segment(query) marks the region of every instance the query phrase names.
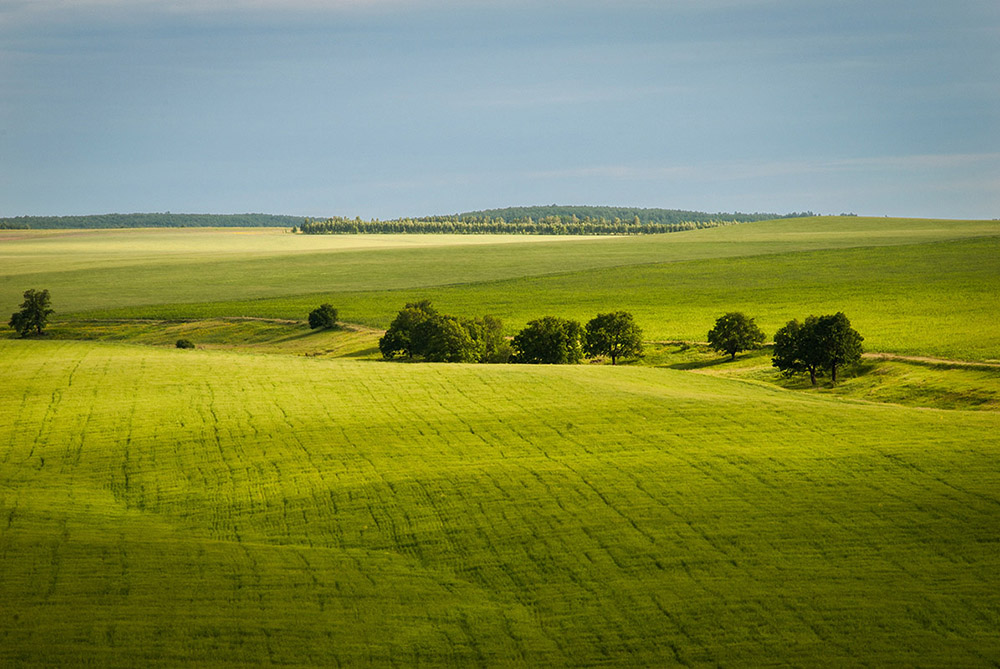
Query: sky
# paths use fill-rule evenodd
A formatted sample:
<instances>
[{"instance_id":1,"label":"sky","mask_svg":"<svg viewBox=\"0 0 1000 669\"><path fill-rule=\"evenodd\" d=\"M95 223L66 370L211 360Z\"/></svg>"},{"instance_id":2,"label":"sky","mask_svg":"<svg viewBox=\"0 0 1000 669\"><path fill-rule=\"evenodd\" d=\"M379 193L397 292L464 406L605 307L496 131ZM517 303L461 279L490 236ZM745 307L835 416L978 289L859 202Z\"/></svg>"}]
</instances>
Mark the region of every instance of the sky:
<instances>
[{"instance_id":1,"label":"sky","mask_svg":"<svg viewBox=\"0 0 1000 669\"><path fill-rule=\"evenodd\" d=\"M245 213L392 218L536 204L614 205L724 212L793 212L953 218L1000 218L1000 2L959 0L368 0L0 0L0 216L146 212Z\"/></svg>"}]
</instances>

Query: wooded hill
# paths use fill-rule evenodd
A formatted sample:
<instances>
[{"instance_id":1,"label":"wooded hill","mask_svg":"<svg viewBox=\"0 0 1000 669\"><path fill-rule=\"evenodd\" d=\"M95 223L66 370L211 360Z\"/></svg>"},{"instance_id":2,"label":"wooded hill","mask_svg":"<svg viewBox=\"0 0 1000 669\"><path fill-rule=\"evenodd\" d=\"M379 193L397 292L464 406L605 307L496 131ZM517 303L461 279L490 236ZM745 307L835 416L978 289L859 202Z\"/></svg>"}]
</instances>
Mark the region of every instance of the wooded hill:
<instances>
[{"instance_id":1,"label":"wooded hill","mask_svg":"<svg viewBox=\"0 0 1000 669\"><path fill-rule=\"evenodd\" d=\"M243 214L228 214L118 213L80 216L24 216L0 218L0 229L59 229L210 227L300 227L307 221L325 224L310 232L468 232L568 234L630 233L636 230L623 230L622 226L654 225L668 228L647 230L643 232L664 232L713 225L805 216L812 216L811 212L781 215L769 213L711 213L683 210L630 208L595 206L564 206L550 205L483 210L447 215L395 219L391 221L365 221L337 216L325 220L309 219L302 217L253 213ZM330 222L347 222L349 225L329 225ZM565 226L564 230L554 230L552 226Z\"/></svg>"},{"instance_id":2,"label":"wooded hill","mask_svg":"<svg viewBox=\"0 0 1000 669\"><path fill-rule=\"evenodd\" d=\"M422 221L449 220L474 221L501 220L510 223L532 219L536 221L548 218L557 217L567 223L574 218L581 220L648 224L652 223L666 225L685 223L710 222L744 222L813 216L812 212L793 213L781 215L773 213L711 213L696 211L673 209L612 207L606 206L561 206L552 204L547 206L513 207L459 213L452 216L428 217L416 219Z\"/></svg>"},{"instance_id":3,"label":"wooded hill","mask_svg":"<svg viewBox=\"0 0 1000 669\"><path fill-rule=\"evenodd\" d=\"M0 218L0 229L59 229L146 228L205 227L291 227L300 225L306 218L301 217L253 213L245 214L176 214L167 213L152 213L108 214L77 216L23 216L7 218Z\"/></svg>"}]
</instances>

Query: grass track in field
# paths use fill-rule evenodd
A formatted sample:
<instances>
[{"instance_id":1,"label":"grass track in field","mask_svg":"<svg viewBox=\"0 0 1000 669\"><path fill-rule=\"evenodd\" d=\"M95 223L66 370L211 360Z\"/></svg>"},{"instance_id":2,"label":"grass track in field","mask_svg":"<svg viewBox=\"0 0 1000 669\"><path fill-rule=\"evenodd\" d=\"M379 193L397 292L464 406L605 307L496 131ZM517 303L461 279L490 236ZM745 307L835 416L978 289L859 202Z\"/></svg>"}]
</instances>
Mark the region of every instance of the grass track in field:
<instances>
[{"instance_id":1,"label":"grass track in field","mask_svg":"<svg viewBox=\"0 0 1000 669\"><path fill-rule=\"evenodd\" d=\"M381 358L378 348L378 341L384 331L346 324L330 330L313 330L304 322L247 318L218 318L202 320L180 320L174 321L131 319L127 320L59 320L46 330L45 338L121 342L162 346L175 346L178 339L187 339L199 348L220 349L233 349L257 353L279 353L314 356Z\"/></svg>"},{"instance_id":2,"label":"grass track in field","mask_svg":"<svg viewBox=\"0 0 1000 669\"><path fill-rule=\"evenodd\" d=\"M0 664L332 664L469 665L697 664L990 665L1000 656L1000 469L1000 414L862 404L679 371L652 368L401 365L87 343L2 341L0 350L0 555L0 641Z\"/></svg>"}]
</instances>

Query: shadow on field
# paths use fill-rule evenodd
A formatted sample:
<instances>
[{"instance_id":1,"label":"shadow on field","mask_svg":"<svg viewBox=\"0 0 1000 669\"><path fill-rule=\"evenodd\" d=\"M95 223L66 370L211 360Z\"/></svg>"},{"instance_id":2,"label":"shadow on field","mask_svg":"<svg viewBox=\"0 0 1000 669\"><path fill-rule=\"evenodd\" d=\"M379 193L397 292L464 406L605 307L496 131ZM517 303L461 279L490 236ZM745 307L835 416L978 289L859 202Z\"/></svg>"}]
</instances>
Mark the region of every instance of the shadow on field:
<instances>
[{"instance_id":1,"label":"shadow on field","mask_svg":"<svg viewBox=\"0 0 1000 669\"><path fill-rule=\"evenodd\" d=\"M724 357L707 360L700 360L681 362L664 366L669 369L684 370L692 370L710 368L720 366L729 363L737 363L742 359L739 355L736 360L732 360L728 356Z\"/></svg>"}]
</instances>

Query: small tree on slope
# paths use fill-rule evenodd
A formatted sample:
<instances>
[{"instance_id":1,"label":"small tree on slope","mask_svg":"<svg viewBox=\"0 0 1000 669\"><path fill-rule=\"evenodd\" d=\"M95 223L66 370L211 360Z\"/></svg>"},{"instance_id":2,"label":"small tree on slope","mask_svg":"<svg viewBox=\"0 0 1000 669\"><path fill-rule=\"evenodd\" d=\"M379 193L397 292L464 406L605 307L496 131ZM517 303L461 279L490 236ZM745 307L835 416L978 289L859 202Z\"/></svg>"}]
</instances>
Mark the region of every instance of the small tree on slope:
<instances>
[{"instance_id":1,"label":"small tree on slope","mask_svg":"<svg viewBox=\"0 0 1000 669\"><path fill-rule=\"evenodd\" d=\"M737 353L757 348L765 341L765 335L755 323L753 319L740 312L730 312L718 318L714 326L708 333L708 341L712 348L721 353L729 354L734 360Z\"/></svg>"},{"instance_id":2,"label":"small tree on slope","mask_svg":"<svg viewBox=\"0 0 1000 669\"><path fill-rule=\"evenodd\" d=\"M16 330L21 337L26 337L33 330L40 335L47 323L49 316L55 311L50 308L50 295L48 289L42 290L29 289L23 293L24 302L20 306L20 311L13 313L9 322L9 326Z\"/></svg>"}]
</instances>

